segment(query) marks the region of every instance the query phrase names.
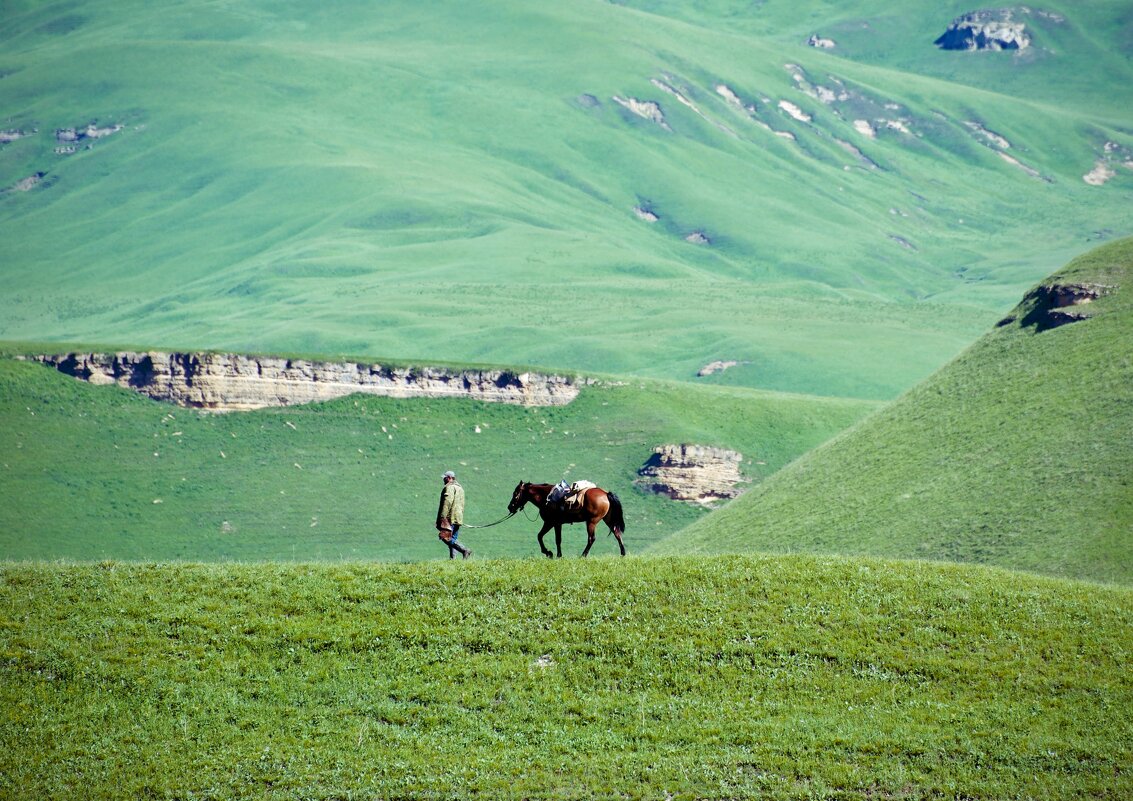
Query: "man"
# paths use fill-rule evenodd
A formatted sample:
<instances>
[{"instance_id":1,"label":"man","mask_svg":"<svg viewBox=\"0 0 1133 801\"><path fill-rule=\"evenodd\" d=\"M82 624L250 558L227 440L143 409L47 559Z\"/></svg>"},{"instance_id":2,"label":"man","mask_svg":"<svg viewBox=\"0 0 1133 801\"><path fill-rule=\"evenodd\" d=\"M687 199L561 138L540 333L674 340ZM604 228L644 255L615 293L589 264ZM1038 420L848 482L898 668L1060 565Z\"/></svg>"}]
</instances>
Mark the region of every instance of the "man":
<instances>
[{"instance_id":1,"label":"man","mask_svg":"<svg viewBox=\"0 0 1133 801\"><path fill-rule=\"evenodd\" d=\"M456 479L455 473L451 470L445 472L442 477L444 484L441 495L437 518L438 537L449 546L450 559L455 558L455 553L460 552L464 560L471 557L472 551L458 543L458 534L463 521L463 516L465 496L463 488Z\"/></svg>"}]
</instances>

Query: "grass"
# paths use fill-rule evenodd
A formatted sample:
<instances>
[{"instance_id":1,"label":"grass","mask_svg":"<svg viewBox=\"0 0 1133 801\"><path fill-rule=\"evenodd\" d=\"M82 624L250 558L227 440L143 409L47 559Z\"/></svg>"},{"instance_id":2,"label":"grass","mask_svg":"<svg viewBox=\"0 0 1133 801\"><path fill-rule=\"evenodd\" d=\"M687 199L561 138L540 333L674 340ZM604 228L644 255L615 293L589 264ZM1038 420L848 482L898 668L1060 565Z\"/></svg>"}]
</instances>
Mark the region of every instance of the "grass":
<instances>
[{"instance_id":1,"label":"grass","mask_svg":"<svg viewBox=\"0 0 1133 801\"><path fill-rule=\"evenodd\" d=\"M1129 707L1133 698L1128 662L1133 601L1129 591L967 567L807 556L394 565L5 564L0 571L0 794L6 797L99 798L503 798L1018 799L1125 798L1131 792Z\"/></svg>"},{"instance_id":2,"label":"grass","mask_svg":"<svg viewBox=\"0 0 1133 801\"><path fill-rule=\"evenodd\" d=\"M188 3L178 14L140 4L96 0L76 9L27 1L9 5L0 42L4 128L29 134L0 147L0 190L43 172L39 187L0 194L0 339L145 343L152 347L268 352L364 353L415 361L514 364L683 380L718 358L750 363L726 379L750 387L818 395L892 399L958 353L1002 313L1022 289L1100 240L1126 233L1133 180L1118 156L1131 149L1129 71L1118 4L1053 5L1069 22L1035 34L1041 56L942 53L930 44L953 14L924 1L905 5L900 20L879 3L766 5L578 2L554 7L500 2L489 15L451 1L424 11L412 3L339 3L334 11L272 3ZM53 131L92 122L125 128L59 156ZM1013 156L1042 174L1040 180L1005 162L964 124L976 120L1011 140ZM624 111L613 95L659 101L671 132ZM1108 141L1117 145L1114 179L1101 188L1082 183ZM797 137L793 143L766 130L715 92L723 83L758 108L759 121ZM847 99L824 104L805 92L785 64L800 66L811 85L846 88ZM833 54L804 46L809 31L828 26L847 33ZM778 109L780 99L799 105L814 119L800 124ZM882 131L872 140L854 131L854 119L872 119ZM649 204L662 218L652 226L633 215L634 205ZM665 80L701 110L699 115L651 81ZM705 230L714 244L701 248L684 240L692 230ZM897 115L908 122L907 136L877 122ZM880 166L869 169L838 142L850 143Z\"/></svg>"},{"instance_id":3,"label":"grass","mask_svg":"<svg viewBox=\"0 0 1133 801\"><path fill-rule=\"evenodd\" d=\"M5 559L242 560L415 560L447 556L433 529L442 471L455 468L468 494L467 524L482 525L501 519L517 481L591 480L620 494L626 510L628 548L637 553L704 514L704 510L636 489L636 473L661 443L693 443L735 449L745 455L742 472L756 483L877 407L875 403L784 395L739 388L642 380L587 387L571 405L552 408L527 408L459 399L411 400L356 396L322 404L222 415L202 413L155 402L122 388L91 386L36 364L8 359L0 361L0 554ZM538 553L534 536L540 526L520 516L498 526L463 535L480 556L530 556ZM582 526L564 530L565 552L580 553L586 535ZM603 535L594 552L613 549Z\"/></svg>"},{"instance_id":4,"label":"grass","mask_svg":"<svg viewBox=\"0 0 1133 801\"><path fill-rule=\"evenodd\" d=\"M659 545L660 550L680 553L760 550L855 554L977 562L1058 575L1130 584L1133 574L1128 534L1133 530L1133 449L1129 443L1133 420L1133 354L1129 339L1133 316L1133 239L1092 250L1047 279L1044 284L1086 282L1116 288L1089 306L1088 320L1042 331L1030 320L1031 304L1020 304L1010 323L997 327L933 377L829 443L813 451L732 504Z\"/></svg>"}]
</instances>

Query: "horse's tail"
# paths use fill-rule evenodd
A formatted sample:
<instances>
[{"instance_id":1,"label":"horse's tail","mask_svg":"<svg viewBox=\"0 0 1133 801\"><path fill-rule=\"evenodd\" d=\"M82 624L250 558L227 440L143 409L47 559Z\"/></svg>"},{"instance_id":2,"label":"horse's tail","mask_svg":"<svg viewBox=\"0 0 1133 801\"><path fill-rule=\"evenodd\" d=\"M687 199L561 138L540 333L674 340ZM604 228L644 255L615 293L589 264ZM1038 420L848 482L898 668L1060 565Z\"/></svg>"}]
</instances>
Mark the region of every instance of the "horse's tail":
<instances>
[{"instance_id":1,"label":"horse's tail","mask_svg":"<svg viewBox=\"0 0 1133 801\"><path fill-rule=\"evenodd\" d=\"M605 519L613 532L624 533L625 529L625 523L621 501L615 493L607 491L610 509Z\"/></svg>"}]
</instances>

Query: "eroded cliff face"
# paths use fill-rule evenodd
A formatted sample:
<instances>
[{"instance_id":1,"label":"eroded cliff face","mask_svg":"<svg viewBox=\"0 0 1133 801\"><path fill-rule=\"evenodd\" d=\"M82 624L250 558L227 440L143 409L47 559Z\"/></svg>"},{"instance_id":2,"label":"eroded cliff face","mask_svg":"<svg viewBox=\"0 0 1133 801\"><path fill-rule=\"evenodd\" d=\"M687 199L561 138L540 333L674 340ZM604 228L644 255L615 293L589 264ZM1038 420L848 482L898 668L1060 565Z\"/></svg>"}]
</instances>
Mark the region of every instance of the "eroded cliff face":
<instances>
[{"instance_id":1,"label":"eroded cliff face","mask_svg":"<svg viewBox=\"0 0 1133 801\"><path fill-rule=\"evenodd\" d=\"M738 468L744 457L738 452L705 446L682 444L656 446L649 460L639 471L638 483L653 492L666 495L672 499L709 505L717 501L737 497L742 491L742 484L746 483Z\"/></svg>"},{"instance_id":2,"label":"eroded cliff face","mask_svg":"<svg viewBox=\"0 0 1133 801\"><path fill-rule=\"evenodd\" d=\"M590 379L499 370L454 370L426 367L401 368L353 362L329 362L217 353L123 352L111 353L72 353L29 357L69 375L96 384L112 384L133 389L152 398L188 407L216 411L237 411L329 400L357 393L397 397L467 397L485 401L534 406L564 405L572 401Z\"/></svg>"}]
</instances>

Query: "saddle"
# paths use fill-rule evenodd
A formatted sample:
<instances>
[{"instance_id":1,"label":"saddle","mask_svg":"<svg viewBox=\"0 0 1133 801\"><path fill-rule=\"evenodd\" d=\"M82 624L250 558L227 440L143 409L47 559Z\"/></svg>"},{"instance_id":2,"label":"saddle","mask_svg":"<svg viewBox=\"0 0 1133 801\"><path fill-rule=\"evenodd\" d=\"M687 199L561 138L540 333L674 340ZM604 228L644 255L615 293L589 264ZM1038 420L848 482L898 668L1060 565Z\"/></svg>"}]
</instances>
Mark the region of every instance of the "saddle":
<instances>
[{"instance_id":1,"label":"saddle","mask_svg":"<svg viewBox=\"0 0 1133 801\"><path fill-rule=\"evenodd\" d=\"M548 493L547 502L555 504L567 511L577 511L581 509L584 499L584 492L598 485L588 481L579 481L569 485L563 479Z\"/></svg>"}]
</instances>

